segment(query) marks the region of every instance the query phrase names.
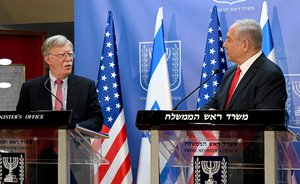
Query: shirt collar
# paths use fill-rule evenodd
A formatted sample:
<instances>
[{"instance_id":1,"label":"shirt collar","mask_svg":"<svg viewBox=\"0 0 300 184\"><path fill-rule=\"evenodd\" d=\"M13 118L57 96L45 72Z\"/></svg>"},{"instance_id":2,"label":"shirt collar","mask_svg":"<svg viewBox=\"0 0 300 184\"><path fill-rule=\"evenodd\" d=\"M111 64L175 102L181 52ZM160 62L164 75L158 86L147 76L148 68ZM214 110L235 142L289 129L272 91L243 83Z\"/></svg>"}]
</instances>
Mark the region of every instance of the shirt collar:
<instances>
[{"instance_id":1,"label":"shirt collar","mask_svg":"<svg viewBox=\"0 0 300 184\"><path fill-rule=\"evenodd\" d=\"M240 64L240 68L243 74L244 72L244 75L247 71L259 56L260 56L262 52L260 49L260 51L251 57L247 60L241 65Z\"/></svg>"},{"instance_id":2,"label":"shirt collar","mask_svg":"<svg viewBox=\"0 0 300 184\"><path fill-rule=\"evenodd\" d=\"M52 85L54 85L54 84L57 79L51 72L50 70L49 72L49 77ZM63 83L61 84L66 84L68 79L68 77L64 78L66 79L62 79Z\"/></svg>"}]
</instances>

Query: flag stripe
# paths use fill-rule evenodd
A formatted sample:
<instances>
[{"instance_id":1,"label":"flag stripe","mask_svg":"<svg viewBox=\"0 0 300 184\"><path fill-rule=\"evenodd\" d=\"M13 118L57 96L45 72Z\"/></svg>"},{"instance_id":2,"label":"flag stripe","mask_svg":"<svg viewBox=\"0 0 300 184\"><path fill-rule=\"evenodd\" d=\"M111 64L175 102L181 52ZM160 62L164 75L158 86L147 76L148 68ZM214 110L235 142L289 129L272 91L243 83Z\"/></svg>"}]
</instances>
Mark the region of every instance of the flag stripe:
<instances>
[{"instance_id":1,"label":"flag stripe","mask_svg":"<svg viewBox=\"0 0 300 184\"><path fill-rule=\"evenodd\" d=\"M120 150L115 157L110 163L110 167L108 169L107 173L111 173L105 175L102 180L102 183L112 183L112 182L117 176L118 174L119 178L117 178L123 180L123 177L126 175L126 173L130 169L125 167L129 165L123 162L128 162L129 156L126 161L126 157L127 157L129 151L126 147L127 144L124 144L123 145L120 149ZM99 171L102 172L102 171L103 170ZM127 139L126 142L127 143ZM124 176L122 177L120 176ZM114 177L111 177L112 176Z\"/></svg>"},{"instance_id":2,"label":"flag stripe","mask_svg":"<svg viewBox=\"0 0 300 184\"><path fill-rule=\"evenodd\" d=\"M269 21L268 19L266 23L262 29L263 35L263 39L262 44L263 42L262 49L263 51L266 55L267 56L270 54L274 47L273 41L272 37L267 36L267 35L271 35L271 30L269 22Z\"/></svg>"},{"instance_id":3,"label":"flag stripe","mask_svg":"<svg viewBox=\"0 0 300 184\"><path fill-rule=\"evenodd\" d=\"M127 157L125 154L126 157L121 166L117 172L117 173L111 183L112 184L118 184L122 183L123 179L122 177L124 174L125 176L128 171L129 171L130 167L128 167L129 165L127 164L130 164L130 158L128 154L127 153ZM127 168L124 170L122 170L122 168Z\"/></svg>"},{"instance_id":4,"label":"flag stripe","mask_svg":"<svg viewBox=\"0 0 300 184\"><path fill-rule=\"evenodd\" d=\"M93 139L92 141L92 145L93 149L97 150L101 149L102 143L106 140L104 139ZM104 133L108 134L109 132L109 128L105 125L103 125L102 128L101 132Z\"/></svg>"},{"instance_id":5,"label":"flag stripe","mask_svg":"<svg viewBox=\"0 0 300 184\"><path fill-rule=\"evenodd\" d=\"M205 137L207 141L212 142L214 143L218 141L218 140L215 134L214 135L214 131L202 131L202 132ZM213 145L209 144L206 149L207 150L212 150L210 149L217 150L218 148L218 147ZM206 152L202 155L207 156L217 155L217 152L213 152L207 151L209 152Z\"/></svg>"},{"instance_id":6,"label":"flag stripe","mask_svg":"<svg viewBox=\"0 0 300 184\"><path fill-rule=\"evenodd\" d=\"M153 58L151 65L151 69L150 74L153 74L156 69L157 65L159 64L161 59L165 53L164 41L163 34L163 29L162 25L159 30L156 36L155 35L153 50L152 58ZM152 77L151 75L150 78Z\"/></svg>"},{"instance_id":7,"label":"flag stripe","mask_svg":"<svg viewBox=\"0 0 300 184\"><path fill-rule=\"evenodd\" d=\"M260 25L262 29L263 38L262 43L262 50L263 52L267 57L269 59L275 63L276 63L276 57L274 48L274 44L271 29L270 22L268 16L268 8L267 3L268 2L264 1L262 7L262 9L260 21Z\"/></svg>"},{"instance_id":8,"label":"flag stripe","mask_svg":"<svg viewBox=\"0 0 300 184\"><path fill-rule=\"evenodd\" d=\"M131 175L132 171L130 166L129 170L123 180L121 184L133 184L134 183L133 180L134 182L133 178L132 173ZM131 183L129 182L127 181L131 181Z\"/></svg>"},{"instance_id":9,"label":"flag stripe","mask_svg":"<svg viewBox=\"0 0 300 184\"><path fill-rule=\"evenodd\" d=\"M102 153L104 156L108 155L110 150L116 148L112 148L111 145L114 144L114 143L118 136L124 126L125 122L123 121L124 115L124 111L122 110L121 114L119 116L115 122L115 123L109 133L109 137L111 138L105 140L102 144Z\"/></svg>"},{"instance_id":10,"label":"flag stripe","mask_svg":"<svg viewBox=\"0 0 300 184\"><path fill-rule=\"evenodd\" d=\"M124 131L126 131L125 127L124 125L121 131L120 131L118 135L115 139L115 140L110 146L110 148L108 152L107 153L105 158L112 164L121 147L121 145L122 147L125 139L126 141L126 137L124 137ZM104 165L102 166L100 166L101 173L100 174L100 181L102 180L109 168L111 168L112 167L108 167Z\"/></svg>"}]
</instances>

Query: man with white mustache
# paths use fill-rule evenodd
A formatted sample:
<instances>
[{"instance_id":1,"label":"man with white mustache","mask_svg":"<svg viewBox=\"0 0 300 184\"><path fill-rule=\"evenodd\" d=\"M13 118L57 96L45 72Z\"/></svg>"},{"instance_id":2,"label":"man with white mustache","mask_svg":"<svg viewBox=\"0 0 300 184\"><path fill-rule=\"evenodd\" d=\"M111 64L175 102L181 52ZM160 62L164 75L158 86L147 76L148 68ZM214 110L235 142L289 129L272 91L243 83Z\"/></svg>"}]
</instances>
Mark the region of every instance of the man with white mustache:
<instances>
[{"instance_id":1,"label":"man with white mustache","mask_svg":"<svg viewBox=\"0 0 300 184\"><path fill-rule=\"evenodd\" d=\"M73 44L64 36L60 35L56 35L46 39L41 49L44 61L49 65L49 72L47 75L38 77L27 81L23 84L20 93L20 97L16 109L19 111L25 112L37 110L55 110L55 103L56 99L47 89L51 89L52 94L56 94L57 90L57 85L55 81L59 78L62 82L61 86L62 92L62 105L61 110L72 110L72 124L78 124L83 127L96 131L100 131L103 123L103 118L101 109L98 100L95 84L93 80L71 74L72 73L73 59L74 54L73 51Z\"/></svg>"},{"instance_id":2,"label":"man with white mustache","mask_svg":"<svg viewBox=\"0 0 300 184\"><path fill-rule=\"evenodd\" d=\"M74 55L72 42L62 35L55 35L45 40L41 49L44 61L46 62L49 67L49 71L47 75L38 77L24 82L21 88L20 95L16 110L22 112L26 112L38 110L72 110L71 124L74 128L77 124L82 127L99 132L102 128L103 122L103 118L97 95L95 83L93 80L71 74L72 70ZM51 164L45 167L38 168L38 183L57 183L57 166L50 168ZM37 154L41 158L57 158L57 141L44 141L44 143L38 145ZM37 136L53 137L57 136L57 131L50 130L45 133L45 131L40 131L40 135ZM59 91L60 100L57 100L57 92Z\"/></svg>"}]
</instances>

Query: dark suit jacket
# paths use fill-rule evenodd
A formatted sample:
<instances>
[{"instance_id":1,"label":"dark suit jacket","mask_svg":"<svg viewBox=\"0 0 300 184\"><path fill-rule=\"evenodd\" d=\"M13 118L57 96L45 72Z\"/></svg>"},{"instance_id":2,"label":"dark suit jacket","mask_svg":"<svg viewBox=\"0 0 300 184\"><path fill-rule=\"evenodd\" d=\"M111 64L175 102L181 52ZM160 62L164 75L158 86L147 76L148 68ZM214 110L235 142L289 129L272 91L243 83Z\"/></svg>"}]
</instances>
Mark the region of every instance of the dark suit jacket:
<instances>
[{"instance_id":1,"label":"dark suit jacket","mask_svg":"<svg viewBox=\"0 0 300 184\"><path fill-rule=\"evenodd\" d=\"M285 103L287 98L285 82L285 79L281 70L278 66L271 61L262 53L250 67L236 88L227 108L229 110L238 110L261 109L285 109ZM219 137L221 141L230 138L229 140L233 140L237 138L242 138L243 150L243 155L242 159L243 163L262 164L264 163L264 161L263 132L250 129L246 131L220 131ZM206 109L213 108L219 110L224 110L230 85L237 67L236 65L229 68L225 74L218 90L215 95L202 109ZM243 183L247 184L254 183L264 183L264 174L263 170L247 169L240 173L236 171L229 178L229 183L235 183L236 178L234 177L243 174ZM239 157L232 157L230 162L240 162Z\"/></svg>"},{"instance_id":2,"label":"dark suit jacket","mask_svg":"<svg viewBox=\"0 0 300 184\"><path fill-rule=\"evenodd\" d=\"M97 95L94 81L86 78L74 75L70 75L68 78L67 105L66 110L72 110L72 114L71 123L74 125L78 123L81 126L93 130L97 131L101 130L103 122L103 118ZM45 88L44 84L49 77L47 76L42 76L27 81L23 84L20 93L20 97L16 109L18 111L26 112L30 111L39 110L52 110L52 106L51 95ZM50 89L50 82L47 82L48 89Z\"/></svg>"},{"instance_id":3,"label":"dark suit jacket","mask_svg":"<svg viewBox=\"0 0 300 184\"><path fill-rule=\"evenodd\" d=\"M261 109L285 109L285 104L287 97L286 89L285 84L285 79L281 70L278 66L268 59L266 57L264 54L261 54L251 66L246 73L236 88L227 109L238 110ZM236 65L229 68L225 74L223 78L222 82L218 90L212 100L207 103L202 109L206 109L213 108L219 110L224 110L231 81L233 77L237 67Z\"/></svg>"}]
</instances>

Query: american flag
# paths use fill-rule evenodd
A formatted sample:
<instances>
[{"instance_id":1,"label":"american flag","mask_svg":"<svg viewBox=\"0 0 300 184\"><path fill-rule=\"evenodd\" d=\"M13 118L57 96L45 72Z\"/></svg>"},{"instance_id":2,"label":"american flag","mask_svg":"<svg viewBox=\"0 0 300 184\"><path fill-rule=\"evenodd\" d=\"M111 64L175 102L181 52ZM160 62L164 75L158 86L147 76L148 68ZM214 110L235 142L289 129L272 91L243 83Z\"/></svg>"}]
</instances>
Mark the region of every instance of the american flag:
<instances>
[{"instance_id":1,"label":"american flag","mask_svg":"<svg viewBox=\"0 0 300 184\"><path fill-rule=\"evenodd\" d=\"M212 98L221 83L223 76L227 69L227 65L224 48L223 47L223 42L222 35L217 12L217 8L215 5L212 10L211 17L209 23L204 60L202 66L202 71L200 83L201 84L211 76L217 68L221 73L215 75L203 85L200 89L198 98L197 103L197 111ZM218 131L207 131L188 131L187 134L190 140L205 140L210 142L214 142L218 141ZM193 183L193 170L191 169L189 173L189 179L188 183ZM204 156L212 156L218 153L207 152L203 152L205 153L201 153ZM207 146L202 146L201 149L214 149L213 147ZM191 161L193 155L191 155ZM200 153L196 153L199 155Z\"/></svg>"},{"instance_id":2,"label":"american flag","mask_svg":"<svg viewBox=\"0 0 300 184\"><path fill-rule=\"evenodd\" d=\"M101 165L95 173L95 182L106 184L133 183L132 173L129 153L123 104L122 99L120 81L117 52L116 41L112 12L109 11L102 52L98 76L97 87L98 97L104 118L104 123L101 132L104 133L108 133L110 138L102 141L102 156L109 161L109 165ZM100 143L94 141L93 144L94 148L99 147Z\"/></svg>"},{"instance_id":3,"label":"american flag","mask_svg":"<svg viewBox=\"0 0 300 184\"><path fill-rule=\"evenodd\" d=\"M223 42L220 24L219 23L217 11L217 7L214 6L212 11L210 20L209 24L204 60L202 66L202 72L201 79L200 83L204 82L207 78L211 76L215 69L219 69L221 73L215 75L206 83L200 88L199 93L197 104L197 109L199 109L211 99L214 95L220 84L225 73L227 69L227 64L225 55L225 51L223 47Z\"/></svg>"}]
</instances>

